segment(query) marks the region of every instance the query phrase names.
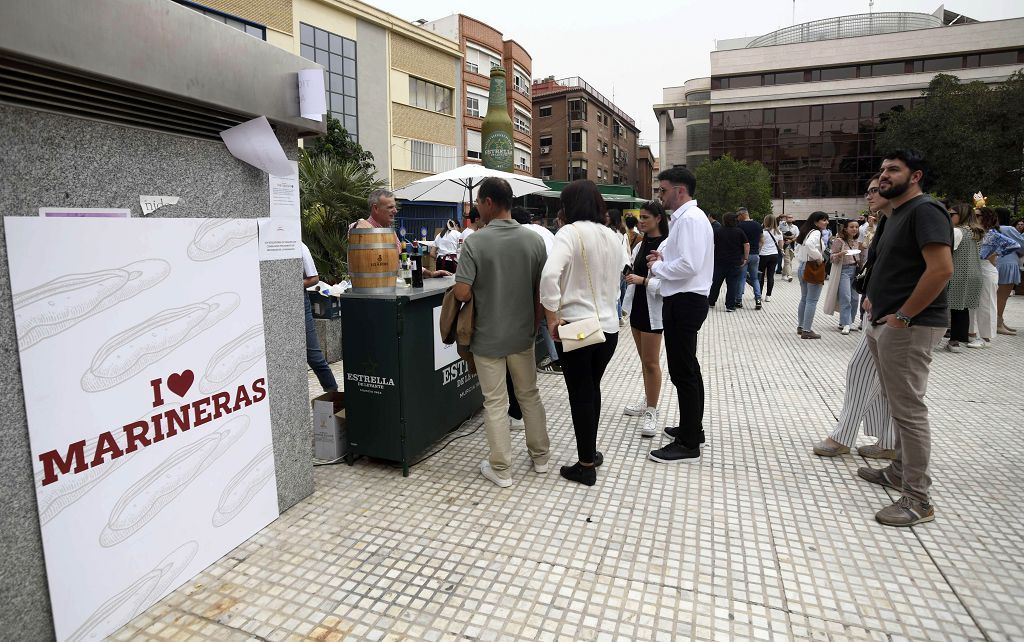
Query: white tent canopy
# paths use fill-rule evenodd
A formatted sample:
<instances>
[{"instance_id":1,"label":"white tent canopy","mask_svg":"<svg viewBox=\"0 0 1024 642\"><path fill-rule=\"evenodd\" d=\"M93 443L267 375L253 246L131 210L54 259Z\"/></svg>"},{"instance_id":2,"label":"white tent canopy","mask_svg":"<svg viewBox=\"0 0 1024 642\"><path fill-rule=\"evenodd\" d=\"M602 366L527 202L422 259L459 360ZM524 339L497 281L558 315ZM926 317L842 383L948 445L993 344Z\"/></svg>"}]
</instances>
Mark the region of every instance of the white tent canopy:
<instances>
[{"instance_id":1,"label":"white tent canopy","mask_svg":"<svg viewBox=\"0 0 1024 642\"><path fill-rule=\"evenodd\" d=\"M514 198L548 189L544 182L538 178L493 170L477 164L466 164L455 169L418 180L395 191L395 198L414 201L471 202L475 200L477 187L486 177L497 177L505 179L512 188Z\"/></svg>"}]
</instances>

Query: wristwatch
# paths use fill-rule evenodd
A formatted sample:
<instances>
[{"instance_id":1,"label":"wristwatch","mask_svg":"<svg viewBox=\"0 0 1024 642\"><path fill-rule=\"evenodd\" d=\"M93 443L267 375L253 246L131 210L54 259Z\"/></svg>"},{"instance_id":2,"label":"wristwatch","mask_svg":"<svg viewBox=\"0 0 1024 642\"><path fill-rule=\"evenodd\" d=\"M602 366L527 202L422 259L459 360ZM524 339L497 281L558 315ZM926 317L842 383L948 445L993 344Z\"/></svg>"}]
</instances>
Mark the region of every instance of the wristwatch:
<instances>
[{"instance_id":1,"label":"wristwatch","mask_svg":"<svg viewBox=\"0 0 1024 642\"><path fill-rule=\"evenodd\" d=\"M897 320L903 323L905 327L910 327L912 322L912 317L906 316L901 310L897 310L894 315Z\"/></svg>"}]
</instances>

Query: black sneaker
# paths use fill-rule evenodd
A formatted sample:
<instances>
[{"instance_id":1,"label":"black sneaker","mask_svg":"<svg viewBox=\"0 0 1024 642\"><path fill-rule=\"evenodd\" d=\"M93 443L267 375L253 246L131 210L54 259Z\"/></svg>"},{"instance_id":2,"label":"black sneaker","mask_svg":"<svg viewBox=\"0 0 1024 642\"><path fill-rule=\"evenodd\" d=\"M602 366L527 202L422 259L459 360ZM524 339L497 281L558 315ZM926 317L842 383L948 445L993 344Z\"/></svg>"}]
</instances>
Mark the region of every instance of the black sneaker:
<instances>
[{"instance_id":1,"label":"black sneaker","mask_svg":"<svg viewBox=\"0 0 1024 642\"><path fill-rule=\"evenodd\" d=\"M762 308L762 304L761 300L756 300L755 303L755 310L761 310Z\"/></svg>"},{"instance_id":2,"label":"black sneaker","mask_svg":"<svg viewBox=\"0 0 1024 642\"><path fill-rule=\"evenodd\" d=\"M701 452L699 448L692 449L679 445L673 441L660 449L649 452L649 458L654 461L661 463L699 463L701 458Z\"/></svg>"},{"instance_id":3,"label":"black sneaker","mask_svg":"<svg viewBox=\"0 0 1024 642\"><path fill-rule=\"evenodd\" d=\"M587 486L594 486L596 482L596 471L594 466L585 467L578 462L572 466L561 466L560 473L562 477L568 480L577 482Z\"/></svg>"},{"instance_id":4,"label":"black sneaker","mask_svg":"<svg viewBox=\"0 0 1024 642\"><path fill-rule=\"evenodd\" d=\"M664 433L668 436L672 438L676 438L678 434L678 426L670 426L664 428ZM701 449L705 448L706 444L705 434L703 432L700 439L699 448Z\"/></svg>"},{"instance_id":5,"label":"black sneaker","mask_svg":"<svg viewBox=\"0 0 1024 642\"><path fill-rule=\"evenodd\" d=\"M600 467L603 463L603 454L599 451L595 451L593 465L594 463L594 468Z\"/></svg>"},{"instance_id":6,"label":"black sneaker","mask_svg":"<svg viewBox=\"0 0 1024 642\"><path fill-rule=\"evenodd\" d=\"M743 308L743 304L741 303L736 303L735 306L737 308Z\"/></svg>"}]
</instances>

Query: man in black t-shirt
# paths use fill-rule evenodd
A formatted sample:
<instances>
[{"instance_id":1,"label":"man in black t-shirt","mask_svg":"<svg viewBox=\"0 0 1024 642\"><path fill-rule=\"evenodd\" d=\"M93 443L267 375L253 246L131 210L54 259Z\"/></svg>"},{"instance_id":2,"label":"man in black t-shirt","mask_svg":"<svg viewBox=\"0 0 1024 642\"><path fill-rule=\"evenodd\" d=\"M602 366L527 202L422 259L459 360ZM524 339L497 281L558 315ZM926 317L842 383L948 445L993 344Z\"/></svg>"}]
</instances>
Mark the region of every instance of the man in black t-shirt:
<instances>
[{"instance_id":1,"label":"man in black t-shirt","mask_svg":"<svg viewBox=\"0 0 1024 642\"><path fill-rule=\"evenodd\" d=\"M763 237L763 228L761 224L751 219L748 210L740 207L737 211L739 218L738 227L744 232L750 245L748 260L744 267L745 282L752 286L755 294L755 309L761 310L761 287L759 277L759 252ZM742 308L742 299L745 289L744 279L739 279L736 305Z\"/></svg>"},{"instance_id":2,"label":"man in black t-shirt","mask_svg":"<svg viewBox=\"0 0 1024 642\"><path fill-rule=\"evenodd\" d=\"M883 157L878 192L895 208L886 222L884 234L877 235L871 247L873 257L864 306L872 321L866 338L878 370L883 396L887 398L894 423L896 459L885 469L859 468L858 475L868 481L892 488L902 493L901 498L875 515L878 522L892 526L909 526L934 519L934 508L929 499L930 427L924 397L927 385L932 350L941 338L949 321L945 289L953 270L952 255L953 233L947 209L923 192L923 184L930 179L923 155L913 150L900 150Z\"/></svg>"}]
</instances>

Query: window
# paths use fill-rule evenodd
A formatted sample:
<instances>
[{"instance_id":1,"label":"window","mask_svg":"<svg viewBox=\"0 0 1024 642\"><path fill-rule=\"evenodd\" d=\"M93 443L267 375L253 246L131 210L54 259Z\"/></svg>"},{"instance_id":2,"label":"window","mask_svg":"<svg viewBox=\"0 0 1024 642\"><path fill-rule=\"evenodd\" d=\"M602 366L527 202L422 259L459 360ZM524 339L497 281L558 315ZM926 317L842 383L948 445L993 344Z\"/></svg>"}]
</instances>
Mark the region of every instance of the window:
<instances>
[{"instance_id":1,"label":"window","mask_svg":"<svg viewBox=\"0 0 1024 642\"><path fill-rule=\"evenodd\" d=\"M904 62L891 62L887 63L871 64L871 76L880 76L900 74L904 73L906 66Z\"/></svg>"},{"instance_id":2,"label":"window","mask_svg":"<svg viewBox=\"0 0 1024 642\"><path fill-rule=\"evenodd\" d=\"M757 87L762 85L762 79L760 74L755 75L737 76L729 78L729 88L732 89L742 88Z\"/></svg>"},{"instance_id":3,"label":"window","mask_svg":"<svg viewBox=\"0 0 1024 642\"><path fill-rule=\"evenodd\" d=\"M456 168L456 147L415 140L410 140L411 156L411 170L430 173L437 173Z\"/></svg>"},{"instance_id":4,"label":"window","mask_svg":"<svg viewBox=\"0 0 1024 642\"><path fill-rule=\"evenodd\" d=\"M570 166L570 173L569 180L571 181L585 179L587 178L587 160L572 160Z\"/></svg>"},{"instance_id":5,"label":"window","mask_svg":"<svg viewBox=\"0 0 1024 642\"><path fill-rule=\"evenodd\" d=\"M515 129L525 134L529 134L531 130L531 120L529 116L517 109L514 111L513 124Z\"/></svg>"},{"instance_id":6,"label":"window","mask_svg":"<svg viewBox=\"0 0 1024 642\"><path fill-rule=\"evenodd\" d=\"M469 84L466 88L467 104L467 114L471 116L482 117L487 114L489 94L487 90ZM475 111L471 105L475 102Z\"/></svg>"},{"instance_id":7,"label":"window","mask_svg":"<svg viewBox=\"0 0 1024 642\"><path fill-rule=\"evenodd\" d=\"M572 129L570 135L570 152L577 152L586 151L586 130L580 129Z\"/></svg>"},{"instance_id":8,"label":"window","mask_svg":"<svg viewBox=\"0 0 1024 642\"><path fill-rule=\"evenodd\" d=\"M552 144L553 138L549 135L539 137L539 142L540 146L545 147L550 147Z\"/></svg>"},{"instance_id":9,"label":"window","mask_svg":"<svg viewBox=\"0 0 1024 642\"><path fill-rule=\"evenodd\" d=\"M358 122L356 58L356 42L304 23L300 23L300 41L301 55L322 65L326 73L325 83L327 103L329 114L340 121L352 140L358 141Z\"/></svg>"},{"instance_id":10,"label":"window","mask_svg":"<svg viewBox=\"0 0 1024 642\"><path fill-rule=\"evenodd\" d=\"M570 100L569 102L570 120L587 120L587 110L586 112L587 101L578 99L576 100Z\"/></svg>"},{"instance_id":11,"label":"window","mask_svg":"<svg viewBox=\"0 0 1024 642\"><path fill-rule=\"evenodd\" d=\"M515 145L515 167L520 170L529 172L531 169L531 152L525 148L518 145Z\"/></svg>"},{"instance_id":12,"label":"window","mask_svg":"<svg viewBox=\"0 0 1024 642\"><path fill-rule=\"evenodd\" d=\"M266 30L264 26L238 18L229 14L224 13L196 5L186 1L178 3L221 23L237 29L262 40L266 40Z\"/></svg>"},{"instance_id":13,"label":"window","mask_svg":"<svg viewBox=\"0 0 1024 642\"><path fill-rule=\"evenodd\" d=\"M526 76L525 72L516 67L513 69L513 89L524 96L529 96L530 88L530 79Z\"/></svg>"},{"instance_id":14,"label":"window","mask_svg":"<svg viewBox=\"0 0 1024 642\"><path fill-rule=\"evenodd\" d=\"M934 72L946 70L958 69L962 69L962 56L929 59L923 60L923 72Z\"/></svg>"},{"instance_id":15,"label":"window","mask_svg":"<svg viewBox=\"0 0 1024 642\"><path fill-rule=\"evenodd\" d=\"M604 177L604 172L603 168L599 167L597 169L597 179L601 181Z\"/></svg>"},{"instance_id":16,"label":"window","mask_svg":"<svg viewBox=\"0 0 1024 642\"><path fill-rule=\"evenodd\" d=\"M551 179L553 175L553 170L552 166L540 166L540 177L543 179Z\"/></svg>"},{"instance_id":17,"label":"window","mask_svg":"<svg viewBox=\"0 0 1024 642\"><path fill-rule=\"evenodd\" d=\"M552 109L551 105L545 105L539 107L538 113L539 117L549 117L552 113Z\"/></svg>"},{"instance_id":18,"label":"window","mask_svg":"<svg viewBox=\"0 0 1024 642\"><path fill-rule=\"evenodd\" d=\"M620 184L621 179L619 174L615 173L614 175L613 173L612 180L613 184Z\"/></svg>"},{"instance_id":19,"label":"window","mask_svg":"<svg viewBox=\"0 0 1024 642\"><path fill-rule=\"evenodd\" d=\"M480 160L482 157L482 136L481 132L473 130L467 130L467 143L466 147L467 151L467 158Z\"/></svg>"},{"instance_id":20,"label":"window","mask_svg":"<svg viewBox=\"0 0 1024 642\"><path fill-rule=\"evenodd\" d=\"M440 113L452 115L452 89L409 76L409 104L416 107Z\"/></svg>"},{"instance_id":21,"label":"window","mask_svg":"<svg viewBox=\"0 0 1024 642\"><path fill-rule=\"evenodd\" d=\"M774 74L775 78L774 84L778 85L800 83L804 81L804 71L792 71L790 72L779 72Z\"/></svg>"},{"instance_id":22,"label":"window","mask_svg":"<svg viewBox=\"0 0 1024 642\"><path fill-rule=\"evenodd\" d=\"M500 55L468 44L465 58L467 71L486 76L490 74L490 68L501 65Z\"/></svg>"},{"instance_id":23,"label":"window","mask_svg":"<svg viewBox=\"0 0 1024 642\"><path fill-rule=\"evenodd\" d=\"M467 94L467 113L469 116L480 117L481 112L480 111L479 99L471 94Z\"/></svg>"},{"instance_id":24,"label":"window","mask_svg":"<svg viewBox=\"0 0 1024 642\"><path fill-rule=\"evenodd\" d=\"M1021 60L1018 56L1018 52L1014 51L1004 51L1002 52L997 52L980 54L980 59L979 63L981 67L1015 64Z\"/></svg>"},{"instance_id":25,"label":"window","mask_svg":"<svg viewBox=\"0 0 1024 642\"><path fill-rule=\"evenodd\" d=\"M852 66L846 67L839 67L822 69L820 77L822 81L846 79L851 79L856 77L857 73L856 67Z\"/></svg>"}]
</instances>

